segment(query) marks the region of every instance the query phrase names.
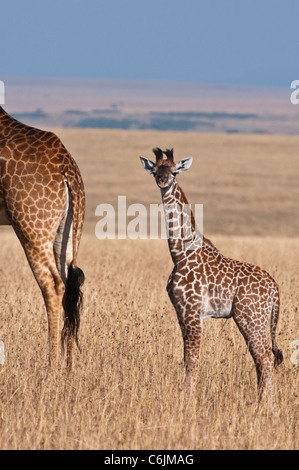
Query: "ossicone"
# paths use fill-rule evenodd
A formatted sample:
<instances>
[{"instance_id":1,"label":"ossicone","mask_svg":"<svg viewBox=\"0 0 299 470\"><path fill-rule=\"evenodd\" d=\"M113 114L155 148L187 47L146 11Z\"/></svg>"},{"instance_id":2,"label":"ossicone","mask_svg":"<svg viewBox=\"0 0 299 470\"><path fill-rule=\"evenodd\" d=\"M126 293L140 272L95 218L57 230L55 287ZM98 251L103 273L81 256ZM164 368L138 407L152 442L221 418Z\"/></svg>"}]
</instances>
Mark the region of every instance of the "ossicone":
<instances>
[{"instance_id":1,"label":"ossicone","mask_svg":"<svg viewBox=\"0 0 299 470\"><path fill-rule=\"evenodd\" d=\"M168 160L172 162L174 161L174 157L173 153L174 149L172 148L173 149L168 149L163 152L166 155L167 159Z\"/></svg>"},{"instance_id":2,"label":"ossicone","mask_svg":"<svg viewBox=\"0 0 299 470\"><path fill-rule=\"evenodd\" d=\"M159 148L157 147L153 149L153 153L155 154L156 158L156 162L157 162L162 159L163 159L163 151Z\"/></svg>"}]
</instances>

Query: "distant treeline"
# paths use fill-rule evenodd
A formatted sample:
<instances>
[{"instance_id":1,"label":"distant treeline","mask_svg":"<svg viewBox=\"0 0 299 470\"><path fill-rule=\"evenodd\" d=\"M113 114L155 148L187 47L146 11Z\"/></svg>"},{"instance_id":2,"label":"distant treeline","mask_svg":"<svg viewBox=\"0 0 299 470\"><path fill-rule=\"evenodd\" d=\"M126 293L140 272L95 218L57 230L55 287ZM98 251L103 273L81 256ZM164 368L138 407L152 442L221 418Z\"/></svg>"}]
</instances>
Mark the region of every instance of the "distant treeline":
<instances>
[{"instance_id":1,"label":"distant treeline","mask_svg":"<svg viewBox=\"0 0 299 470\"><path fill-rule=\"evenodd\" d=\"M41 109L39 108L32 112L28 112L14 113L12 114L14 118L18 120L35 119L45 119L49 117L50 116Z\"/></svg>"},{"instance_id":2,"label":"distant treeline","mask_svg":"<svg viewBox=\"0 0 299 470\"><path fill-rule=\"evenodd\" d=\"M242 132L246 121L250 122L250 132L257 133L266 133L267 131L259 128L255 123L262 118L257 114L249 113L209 112L195 112L187 111L139 113L131 114L122 113L116 105L108 109L101 110L95 109L88 111L73 109L66 110L58 115L49 115L39 108L32 112L13 113L13 116L17 119L32 125L54 125L68 127L110 129L121 129L126 130L130 129L145 130L178 131L198 131L213 132L223 131L229 133L233 133Z\"/></svg>"},{"instance_id":3,"label":"distant treeline","mask_svg":"<svg viewBox=\"0 0 299 470\"><path fill-rule=\"evenodd\" d=\"M152 112L144 115L105 117L106 116L87 117L78 121L75 127L100 128L127 129L152 130L189 131L195 131L201 128L215 128L215 121L222 120L236 120L256 119L260 118L257 114L239 113L211 112Z\"/></svg>"}]
</instances>

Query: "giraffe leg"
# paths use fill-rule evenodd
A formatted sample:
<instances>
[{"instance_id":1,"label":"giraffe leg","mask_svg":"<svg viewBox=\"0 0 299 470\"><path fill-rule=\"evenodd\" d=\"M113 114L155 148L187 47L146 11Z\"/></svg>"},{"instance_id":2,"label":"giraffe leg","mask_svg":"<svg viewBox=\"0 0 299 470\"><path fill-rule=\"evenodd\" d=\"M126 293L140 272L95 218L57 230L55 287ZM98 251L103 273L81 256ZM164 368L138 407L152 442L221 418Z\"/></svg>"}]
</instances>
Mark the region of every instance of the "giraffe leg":
<instances>
[{"instance_id":1,"label":"giraffe leg","mask_svg":"<svg viewBox=\"0 0 299 470\"><path fill-rule=\"evenodd\" d=\"M196 384L198 377L199 364L200 354L200 346L202 331L202 323L199 319L195 325L181 324L182 334L183 332L184 348L184 360L186 372L186 378L187 392L190 399L194 397L196 388Z\"/></svg>"},{"instance_id":2,"label":"giraffe leg","mask_svg":"<svg viewBox=\"0 0 299 470\"><path fill-rule=\"evenodd\" d=\"M266 327L266 323L261 326L259 325L254 325L254 321L248 322L241 321L235 318L236 323L245 340L252 357L255 363L256 368L258 393L259 401L261 401L265 390L273 403L273 379L274 359L272 350L267 340Z\"/></svg>"},{"instance_id":3,"label":"giraffe leg","mask_svg":"<svg viewBox=\"0 0 299 470\"><path fill-rule=\"evenodd\" d=\"M34 246L31 244L25 247L25 252L29 263L35 277L42 292L46 307L48 320L49 356L49 361L51 366L56 365L58 361L59 351L59 323L62 307L62 302L64 291L64 284L58 272L54 256L53 247L51 243L47 245L39 246Z\"/></svg>"},{"instance_id":4,"label":"giraffe leg","mask_svg":"<svg viewBox=\"0 0 299 470\"><path fill-rule=\"evenodd\" d=\"M199 344L189 337L184 340L184 357L186 372L186 379L187 391L190 398L194 397L198 375L199 363Z\"/></svg>"},{"instance_id":5,"label":"giraffe leg","mask_svg":"<svg viewBox=\"0 0 299 470\"><path fill-rule=\"evenodd\" d=\"M184 360L186 375L186 389L188 398L190 401L194 397L198 375L200 352L200 346L202 331L202 320L197 310L193 310L191 309L187 310L177 303L171 288L168 288L168 295L176 311L183 338L184 346Z\"/></svg>"},{"instance_id":6,"label":"giraffe leg","mask_svg":"<svg viewBox=\"0 0 299 470\"><path fill-rule=\"evenodd\" d=\"M272 401L273 397L273 355L272 351L265 338L262 344L249 344L249 350L254 360L256 367L257 381L259 400L261 400L265 389L269 394Z\"/></svg>"}]
</instances>

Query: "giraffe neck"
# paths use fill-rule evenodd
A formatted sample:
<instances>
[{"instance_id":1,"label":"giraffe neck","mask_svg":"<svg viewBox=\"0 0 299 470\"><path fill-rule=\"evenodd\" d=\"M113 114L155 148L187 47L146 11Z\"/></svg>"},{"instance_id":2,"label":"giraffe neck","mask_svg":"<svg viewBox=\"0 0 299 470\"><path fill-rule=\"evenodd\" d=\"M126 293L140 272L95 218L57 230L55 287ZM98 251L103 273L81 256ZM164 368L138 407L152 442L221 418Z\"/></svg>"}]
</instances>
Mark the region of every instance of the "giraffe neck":
<instances>
[{"instance_id":1,"label":"giraffe neck","mask_svg":"<svg viewBox=\"0 0 299 470\"><path fill-rule=\"evenodd\" d=\"M174 264L176 264L198 249L202 247L202 235L196 227L195 219L190 206L184 193L175 180L170 189L166 190L161 189L162 199L164 209L168 239L169 248Z\"/></svg>"}]
</instances>

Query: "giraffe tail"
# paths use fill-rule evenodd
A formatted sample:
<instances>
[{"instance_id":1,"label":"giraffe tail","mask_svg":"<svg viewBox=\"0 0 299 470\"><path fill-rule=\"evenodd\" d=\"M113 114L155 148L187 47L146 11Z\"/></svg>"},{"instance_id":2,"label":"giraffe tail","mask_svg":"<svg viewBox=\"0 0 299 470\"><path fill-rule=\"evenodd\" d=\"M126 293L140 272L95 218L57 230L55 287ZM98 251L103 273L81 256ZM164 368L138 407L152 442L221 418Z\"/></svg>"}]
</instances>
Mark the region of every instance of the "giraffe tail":
<instances>
[{"instance_id":1,"label":"giraffe tail","mask_svg":"<svg viewBox=\"0 0 299 470\"><path fill-rule=\"evenodd\" d=\"M74 339L79 350L80 348L78 338L78 333L80 325L80 315L83 305L83 293L81 288L85 280L85 276L83 272L76 264L76 260L81 237L84 217L85 199L84 189L82 180L78 169L78 174L77 178L68 178L67 184L70 194L70 198L72 209L72 213L73 231L72 235L73 253L73 262L69 265L65 285L65 291L63 300L64 318L64 324L61 337L62 349L64 349L65 341ZM77 191L79 187L82 191Z\"/></svg>"},{"instance_id":2,"label":"giraffe tail","mask_svg":"<svg viewBox=\"0 0 299 470\"><path fill-rule=\"evenodd\" d=\"M277 295L274 301L272 309L270 326L271 330L272 350L272 351L274 355L274 366L276 367L282 363L284 358L282 350L279 349L277 345L275 337L278 321L279 316L280 304L279 294L277 291Z\"/></svg>"},{"instance_id":3,"label":"giraffe tail","mask_svg":"<svg viewBox=\"0 0 299 470\"><path fill-rule=\"evenodd\" d=\"M83 271L77 267L75 268L72 262L68 269L68 273L65 286L65 291L63 300L64 318L64 324L62 332L61 339L63 350L66 339L74 338L79 350L80 348L78 338L78 333L80 325L80 314L83 302L83 294L80 287L83 285L85 278Z\"/></svg>"}]
</instances>

